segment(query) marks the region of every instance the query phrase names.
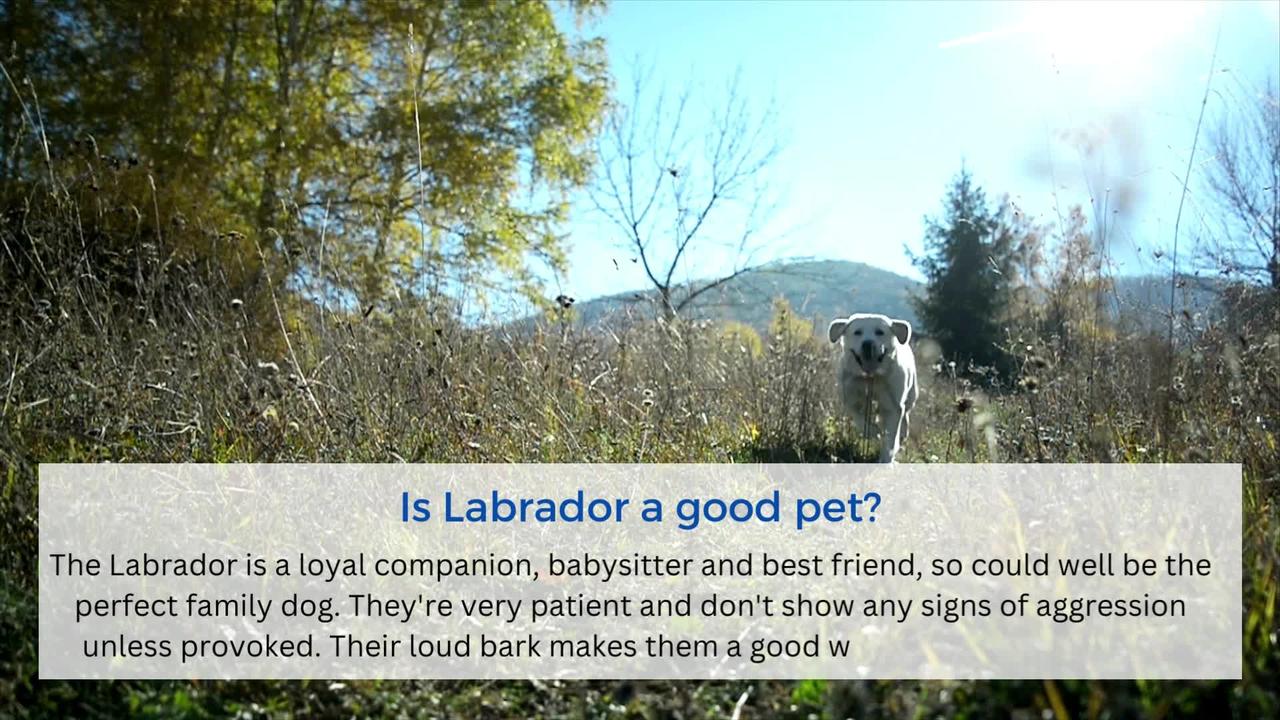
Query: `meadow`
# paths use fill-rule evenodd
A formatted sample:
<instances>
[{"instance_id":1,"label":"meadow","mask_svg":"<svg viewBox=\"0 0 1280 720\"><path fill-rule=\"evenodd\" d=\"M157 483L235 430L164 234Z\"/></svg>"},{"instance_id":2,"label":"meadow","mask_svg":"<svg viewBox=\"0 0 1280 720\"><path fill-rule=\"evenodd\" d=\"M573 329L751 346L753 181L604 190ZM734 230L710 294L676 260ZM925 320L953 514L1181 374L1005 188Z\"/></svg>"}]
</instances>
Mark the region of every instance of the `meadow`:
<instances>
[{"instance_id":1,"label":"meadow","mask_svg":"<svg viewBox=\"0 0 1280 720\"><path fill-rule=\"evenodd\" d=\"M0 281L8 304L0 331L0 466L0 715L8 717L452 717L987 717L1175 717L1223 710L1238 718L1280 714L1280 650L1276 636L1280 565L1280 430L1280 342L1275 295L1240 287L1224 295L1222 321L1179 315L1169 336L1126 328L1125 317L1099 315L1106 275L1078 277L1049 264L1050 282L1006 335L1015 370L1009 375L954 365L925 340L919 347L923 388L903 462L1222 462L1243 464L1245 488L1243 678L1237 682L835 682L799 679L789 682L46 682L36 679L37 470L41 462L857 462L868 453L834 407L834 352L809 321L779 304L767 333L706 321L664 320L640 306L631 320L594 328L577 323L571 307L552 306L539 323L487 323L464 315L455 304L410 297L365 309L311 300L268 270L255 295L242 295L215 253L183 254L172 247L199 248L228 238L145 210L124 171L103 169L90 180L82 178L8 199L0 224ZM252 242L240 237L240 253L253 256Z\"/></svg>"}]
</instances>

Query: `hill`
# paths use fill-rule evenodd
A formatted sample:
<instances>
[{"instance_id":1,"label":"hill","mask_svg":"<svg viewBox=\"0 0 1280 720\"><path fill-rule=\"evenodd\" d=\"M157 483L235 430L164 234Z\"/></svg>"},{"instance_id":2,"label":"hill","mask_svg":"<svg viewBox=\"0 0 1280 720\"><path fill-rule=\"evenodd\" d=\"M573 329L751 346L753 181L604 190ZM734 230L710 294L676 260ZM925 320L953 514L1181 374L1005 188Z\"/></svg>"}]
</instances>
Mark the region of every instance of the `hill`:
<instances>
[{"instance_id":1,"label":"hill","mask_svg":"<svg viewBox=\"0 0 1280 720\"><path fill-rule=\"evenodd\" d=\"M757 329L766 329L770 321L773 299L784 297L800 316L818 319L823 327L830 318L855 312L878 312L915 322L915 313L909 301L910 294L923 288L918 281L859 262L824 260L778 264L746 273L699 297L685 313L688 318L697 319L731 320L747 324ZM634 290L593 299L574 305L581 323L590 326L632 317L653 317L657 307L656 296L652 291Z\"/></svg>"},{"instance_id":2,"label":"hill","mask_svg":"<svg viewBox=\"0 0 1280 720\"><path fill-rule=\"evenodd\" d=\"M855 312L878 312L918 324L918 319L909 297L924 290L919 281L859 262L836 260L813 260L778 264L746 273L701 296L683 313L688 319L735 320L762 331L768 328L774 299L784 297L799 316L816 320L815 328L823 328L829 319ZM1127 330L1161 332L1167 325L1169 279L1155 276L1118 276L1104 299L1113 317L1123 318ZM656 316L658 299L652 290L633 290L576 303L577 321L588 327ZM1176 306L1192 314L1220 320L1221 311L1216 304L1224 283L1212 279L1185 277L1177 292Z\"/></svg>"},{"instance_id":3,"label":"hill","mask_svg":"<svg viewBox=\"0 0 1280 720\"><path fill-rule=\"evenodd\" d=\"M1137 331L1162 332L1167 328L1170 298L1170 279L1166 276L1143 275L1139 276L1122 276L1114 278L1114 292L1107 295L1108 305L1114 317L1122 318L1126 321L1122 326L1126 329ZM1219 301L1229 284L1213 277L1181 276L1174 297L1175 312L1184 311L1195 320L1197 327L1207 321L1222 321L1223 309Z\"/></svg>"}]
</instances>

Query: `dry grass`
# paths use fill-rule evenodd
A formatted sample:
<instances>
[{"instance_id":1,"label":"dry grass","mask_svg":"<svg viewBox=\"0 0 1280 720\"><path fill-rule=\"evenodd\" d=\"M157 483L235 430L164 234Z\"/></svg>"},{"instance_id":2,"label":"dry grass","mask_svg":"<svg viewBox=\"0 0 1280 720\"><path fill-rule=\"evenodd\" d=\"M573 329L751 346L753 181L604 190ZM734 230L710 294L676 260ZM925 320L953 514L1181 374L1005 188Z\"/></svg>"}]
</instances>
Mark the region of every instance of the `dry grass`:
<instances>
[{"instance_id":1,"label":"dry grass","mask_svg":"<svg viewBox=\"0 0 1280 720\"><path fill-rule=\"evenodd\" d=\"M6 200L0 233L0 283L9 308L0 331L0 460L5 470L0 516L0 715L113 716L127 712L190 717L241 712L248 716L448 715L592 717L618 713L649 717L727 716L751 685L741 717L805 716L856 708L866 717L979 716L1012 710L1092 716L1173 716L1227 706L1240 716L1280 713L1280 655L1275 638L1280 534L1276 508L1280 359L1274 297L1237 296L1230 326L1190 326L1180 347L1069 317L1053 334L1030 322L1008 339L1021 373L1010 381L960 370L924 352L923 391L904 461L1239 462L1245 466L1245 678L1237 683L974 683L894 682L829 688L823 683L261 683L56 683L35 681L36 466L52 461L693 462L858 460L862 455L850 429L834 417L832 354L806 324L782 316L757 349L710 324L637 322L590 333L555 315L536 327L486 327L463 321L453 307L409 301L368 311L323 308L286 291L265 262L255 268L244 240L166 215L123 168L99 167L52 190L44 183Z\"/></svg>"}]
</instances>

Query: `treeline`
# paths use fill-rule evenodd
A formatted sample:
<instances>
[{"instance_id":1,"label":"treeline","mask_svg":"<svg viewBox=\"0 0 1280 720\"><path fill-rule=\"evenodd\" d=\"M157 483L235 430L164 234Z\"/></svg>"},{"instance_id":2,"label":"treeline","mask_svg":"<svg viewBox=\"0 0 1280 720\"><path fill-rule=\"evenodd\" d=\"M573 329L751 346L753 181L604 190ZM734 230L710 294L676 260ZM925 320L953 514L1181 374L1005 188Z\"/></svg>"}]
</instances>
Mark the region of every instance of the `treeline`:
<instances>
[{"instance_id":1,"label":"treeline","mask_svg":"<svg viewBox=\"0 0 1280 720\"><path fill-rule=\"evenodd\" d=\"M100 274L120 265L119 282L136 286L138 276L189 262L207 262L238 295L262 288L264 275L298 282L351 306L428 284L436 288L465 272L472 281L527 283L531 262L564 263L558 226L567 214L567 193L589 179L596 132L611 85L602 41L587 32L602 3L335 2L324 0L195 0L181 3L13 0L0 6L0 41L4 74L0 81L0 194L5 202L6 280L47 271L53 254L22 224L40 203L61 202L82 207L75 221L84 232L82 272Z\"/></svg>"},{"instance_id":2,"label":"treeline","mask_svg":"<svg viewBox=\"0 0 1280 720\"><path fill-rule=\"evenodd\" d=\"M1082 355L1102 370L1117 343L1139 341L1164 348L1166 369L1169 355L1208 332L1240 338L1265 338L1274 328L1280 295L1253 277L1239 275L1206 251L1206 238L1200 238L1199 253L1181 267L1165 267L1162 296L1153 307L1126 307L1117 289L1113 260L1101 234L1080 206L1070 208L1053 223L1030 219L1005 197L992 202L967 170L962 169L947 189L939 216L925 218L923 252L909 255L926 280L925 291L913 300L924 331L960 375L986 375L995 382L1012 379L1028 360L1045 364L1044 352ZM1197 307L1196 293L1208 291L1217 297L1213 308Z\"/></svg>"}]
</instances>

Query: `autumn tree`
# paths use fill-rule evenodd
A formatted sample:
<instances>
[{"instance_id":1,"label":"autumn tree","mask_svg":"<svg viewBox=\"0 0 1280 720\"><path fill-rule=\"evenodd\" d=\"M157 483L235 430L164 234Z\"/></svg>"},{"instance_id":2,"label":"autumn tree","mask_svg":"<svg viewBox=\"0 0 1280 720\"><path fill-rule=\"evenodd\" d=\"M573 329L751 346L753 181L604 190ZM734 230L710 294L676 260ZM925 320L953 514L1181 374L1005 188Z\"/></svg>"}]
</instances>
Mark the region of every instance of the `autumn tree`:
<instances>
[{"instance_id":1,"label":"autumn tree","mask_svg":"<svg viewBox=\"0 0 1280 720\"><path fill-rule=\"evenodd\" d=\"M1042 288L1043 306L1042 330L1045 337L1054 338L1064 348L1093 348L1101 340L1107 340L1113 335L1105 295L1114 288L1106 275L1103 259L1097 251L1084 210L1074 205L1061 221L1054 245L1054 257L1048 278Z\"/></svg>"},{"instance_id":2,"label":"autumn tree","mask_svg":"<svg viewBox=\"0 0 1280 720\"><path fill-rule=\"evenodd\" d=\"M0 27L13 41L0 119L6 184L41 181L45 161L30 149L38 93L40 130L57 153L68 154L77 143L92 143L94 155L130 157L158 187L160 223L176 213L252 256L261 247L282 277L302 278L368 302L391 293L421 292L421 279L454 272L521 285L531 281L530 261L563 263L559 227L567 216L568 194L588 178L595 135L610 85L602 41L584 34L600 4L576 1L560 14L551 2L338 3L321 0L193 0L181 3L76 0L55 4L7 2Z\"/></svg>"}]
</instances>

